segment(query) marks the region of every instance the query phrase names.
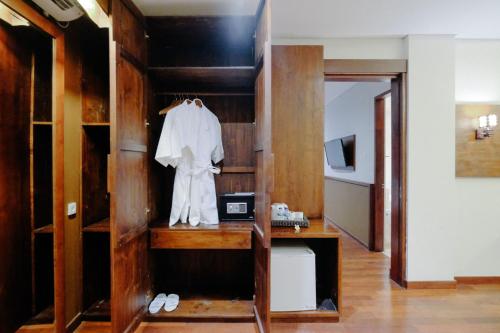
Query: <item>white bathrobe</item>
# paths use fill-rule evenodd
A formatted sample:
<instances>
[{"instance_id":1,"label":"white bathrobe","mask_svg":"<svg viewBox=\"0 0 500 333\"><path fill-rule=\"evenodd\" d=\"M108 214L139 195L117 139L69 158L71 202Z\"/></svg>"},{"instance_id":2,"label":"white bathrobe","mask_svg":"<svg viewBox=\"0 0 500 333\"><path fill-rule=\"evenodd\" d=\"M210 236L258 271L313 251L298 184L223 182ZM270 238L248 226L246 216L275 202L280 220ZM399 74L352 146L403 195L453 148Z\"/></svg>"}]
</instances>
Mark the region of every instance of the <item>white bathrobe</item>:
<instances>
[{"instance_id":1,"label":"white bathrobe","mask_svg":"<svg viewBox=\"0 0 500 333\"><path fill-rule=\"evenodd\" d=\"M200 223L211 224L219 224L217 209L214 178L213 174L221 171L217 168L213 167L212 163L219 163L224 157L221 135L221 128L217 117L204 106L198 107L194 102L190 104L184 103L168 112L165 120L156 154L156 160L165 166L171 165L176 168L172 206L169 224L173 225L179 221L186 223L188 219L190 224L194 226Z\"/></svg>"}]
</instances>

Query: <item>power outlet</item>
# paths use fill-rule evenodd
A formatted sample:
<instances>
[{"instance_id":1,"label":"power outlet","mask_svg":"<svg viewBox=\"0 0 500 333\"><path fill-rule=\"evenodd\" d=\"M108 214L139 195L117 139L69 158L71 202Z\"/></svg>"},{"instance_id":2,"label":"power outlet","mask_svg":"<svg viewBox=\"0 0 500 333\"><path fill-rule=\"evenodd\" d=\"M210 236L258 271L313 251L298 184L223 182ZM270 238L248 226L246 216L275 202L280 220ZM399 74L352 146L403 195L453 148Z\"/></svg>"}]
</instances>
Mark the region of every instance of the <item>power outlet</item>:
<instances>
[{"instance_id":1,"label":"power outlet","mask_svg":"<svg viewBox=\"0 0 500 333\"><path fill-rule=\"evenodd\" d=\"M77 206L76 202L69 202L67 206L67 215L70 216L76 215L77 211Z\"/></svg>"}]
</instances>

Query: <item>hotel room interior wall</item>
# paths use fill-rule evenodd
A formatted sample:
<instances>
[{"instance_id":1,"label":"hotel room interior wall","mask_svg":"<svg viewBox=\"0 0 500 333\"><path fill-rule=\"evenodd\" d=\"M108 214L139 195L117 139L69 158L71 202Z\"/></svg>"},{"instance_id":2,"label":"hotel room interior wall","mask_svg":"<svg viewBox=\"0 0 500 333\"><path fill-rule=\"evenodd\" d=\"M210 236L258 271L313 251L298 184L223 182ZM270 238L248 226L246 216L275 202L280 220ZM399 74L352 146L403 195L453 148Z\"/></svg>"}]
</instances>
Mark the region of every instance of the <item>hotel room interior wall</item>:
<instances>
[{"instance_id":1,"label":"hotel room interior wall","mask_svg":"<svg viewBox=\"0 0 500 333\"><path fill-rule=\"evenodd\" d=\"M355 161L355 171L334 170L328 164L325 155L325 176L328 176L372 184L374 181L374 97L390 89L390 83L386 82L365 82L356 84L326 105L325 112L325 142L334 139L356 134ZM329 85L337 85L346 83L326 82L326 91Z\"/></svg>"},{"instance_id":2,"label":"hotel room interior wall","mask_svg":"<svg viewBox=\"0 0 500 333\"><path fill-rule=\"evenodd\" d=\"M407 37L406 41L408 56L408 87L407 102L408 110L407 181L408 191L407 214L408 228L407 251L407 281L449 281L454 280L458 245L457 237L458 219L456 200L455 161L455 42L454 36L424 36L416 35ZM468 243L460 245L469 247Z\"/></svg>"},{"instance_id":3,"label":"hotel room interior wall","mask_svg":"<svg viewBox=\"0 0 500 333\"><path fill-rule=\"evenodd\" d=\"M500 276L500 264L498 264L498 255L500 251L500 226L498 222L500 215L500 178L456 178L458 217L459 243L456 276ZM500 104L500 40L457 40L456 47L456 103L475 103ZM496 135L500 135L500 131L498 129Z\"/></svg>"}]
</instances>

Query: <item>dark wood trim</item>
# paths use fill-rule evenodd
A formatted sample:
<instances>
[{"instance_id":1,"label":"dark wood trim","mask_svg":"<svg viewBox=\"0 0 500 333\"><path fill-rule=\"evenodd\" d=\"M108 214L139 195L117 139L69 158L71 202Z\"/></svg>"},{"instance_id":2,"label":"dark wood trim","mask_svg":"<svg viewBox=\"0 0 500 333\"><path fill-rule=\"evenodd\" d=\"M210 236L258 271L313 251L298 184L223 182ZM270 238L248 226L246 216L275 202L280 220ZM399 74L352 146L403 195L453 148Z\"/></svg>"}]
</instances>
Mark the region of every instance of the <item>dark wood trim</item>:
<instances>
[{"instance_id":1,"label":"dark wood trim","mask_svg":"<svg viewBox=\"0 0 500 333\"><path fill-rule=\"evenodd\" d=\"M456 289L457 287L457 281L453 280L451 281L407 281L404 286L408 289Z\"/></svg>"},{"instance_id":2,"label":"dark wood trim","mask_svg":"<svg viewBox=\"0 0 500 333\"><path fill-rule=\"evenodd\" d=\"M500 276L456 276L455 279L457 283L457 284L478 285L499 284L500 284Z\"/></svg>"},{"instance_id":3,"label":"dark wood trim","mask_svg":"<svg viewBox=\"0 0 500 333\"><path fill-rule=\"evenodd\" d=\"M371 204L373 205L370 210L372 214L370 233L370 245L369 247L371 251L382 252L384 249L384 235L385 197L385 117L385 97L391 94L391 89L378 95L374 99L374 128L375 157L374 170L374 181L373 192L371 192Z\"/></svg>"},{"instance_id":4,"label":"dark wood trim","mask_svg":"<svg viewBox=\"0 0 500 333\"><path fill-rule=\"evenodd\" d=\"M271 312L271 322L275 323L334 323L339 322L340 315L338 311L327 311L313 310L311 311L303 311L281 312Z\"/></svg>"},{"instance_id":5,"label":"dark wood trim","mask_svg":"<svg viewBox=\"0 0 500 333\"><path fill-rule=\"evenodd\" d=\"M391 92L392 96L391 101L392 144L391 163L391 195L392 199L391 204L391 266L390 273L391 279L401 285L406 280L405 276L406 272L406 219L403 219L402 210L406 205L406 201L403 195L406 191L405 175L404 171L406 167L404 154L405 146L404 138L406 134L404 121L405 107L403 103L403 86L402 77L391 81Z\"/></svg>"},{"instance_id":6,"label":"dark wood trim","mask_svg":"<svg viewBox=\"0 0 500 333\"><path fill-rule=\"evenodd\" d=\"M345 179L340 178L336 177L328 176L326 176L323 178L335 181L337 181L351 184L365 187L369 187L373 185L373 184L357 181Z\"/></svg>"},{"instance_id":7,"label":"dark wood trim","mask_svg":"<svg viewBox=\"0 0 500 333\"><path fill-rule=\"evenodd\" d=\"M377 209L375 200L376 194L375 195L376 188L375 190L375 185L370 185L370 198L369 209L370 213L369 222L369 240L368 249L373 252L383 252L383 238L384 234L383 223L382 219L382 229L377 222L380 222L376 220Z\"/></svg>"},{"instance_id":8,"label":"dark wood trim","mask_svg":"<svg viewBox=\"0 0 500 333\"><path fill-rule=\"evenodd\" d=\"M407 197L407 146L407 113L406 82L407 60L349 60L325 59L325 80L342 81L355 81L375 79L391 80L392 104L392 187L391 194L393 199L392 201L391 260L391 278L401 286L405 285L407 264L407 217L406 213ZM335 76L347 76L347 80L336 80Z\"/></svg>"},{"instance_id":9,"label":"dark wood trim","mask_svg":"<svg viewBox=\"0 0 500 333\"><path fill-rule=\"evenodd\" d=\"M325 59L325 76L330 74L335 75L343 74L346 75L363 75L367 74L390 75L397 75L407 72L407 60L399 59L395 60L375 59Z\"/></svg>"}]
</instances>

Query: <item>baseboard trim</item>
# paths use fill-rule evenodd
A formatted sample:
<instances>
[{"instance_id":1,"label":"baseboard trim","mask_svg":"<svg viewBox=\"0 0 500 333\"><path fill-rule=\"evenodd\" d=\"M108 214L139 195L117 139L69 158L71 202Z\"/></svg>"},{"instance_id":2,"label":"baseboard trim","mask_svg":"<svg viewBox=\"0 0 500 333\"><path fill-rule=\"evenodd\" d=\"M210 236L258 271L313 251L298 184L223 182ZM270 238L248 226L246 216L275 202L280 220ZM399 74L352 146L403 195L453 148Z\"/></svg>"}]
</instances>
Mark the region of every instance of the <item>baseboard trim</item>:
<instances>
[{"instance_id":1,"label":"baseboard trim","mask_svg":"<svg viewBox=\"0 0 500 333\"><path fill-rule=\"evenodd\" d=\"M355 236L353 235L342 227L334 222L332 219L325 215L324 218L327 220L337 228L348 235L356 241L361 245L370 251L371 251L368 246L368 245L364 243Z\"/></svg>"},{"instance_id":2,"label":"baseboard trim","mask_svg":"<svg viewBox=\"0 0 500 333\"><path fill-rule=\"evenodd\" d=\"M456 289L457 287L457 282L458 281L455 280L451 281L407 281L404 286L408 289Z\"/></svg>"},{"instance_id":3,"label":"baseboard trim","mask_svg":"<svg viewBox=\"0 0 500 333\"><path fill-rule=\"evenodd\" d=\"M493 284L500 284L500 276L458 276L454 278L456 280L458 284L480 285Z\"/></svg>"}]
</instances>

